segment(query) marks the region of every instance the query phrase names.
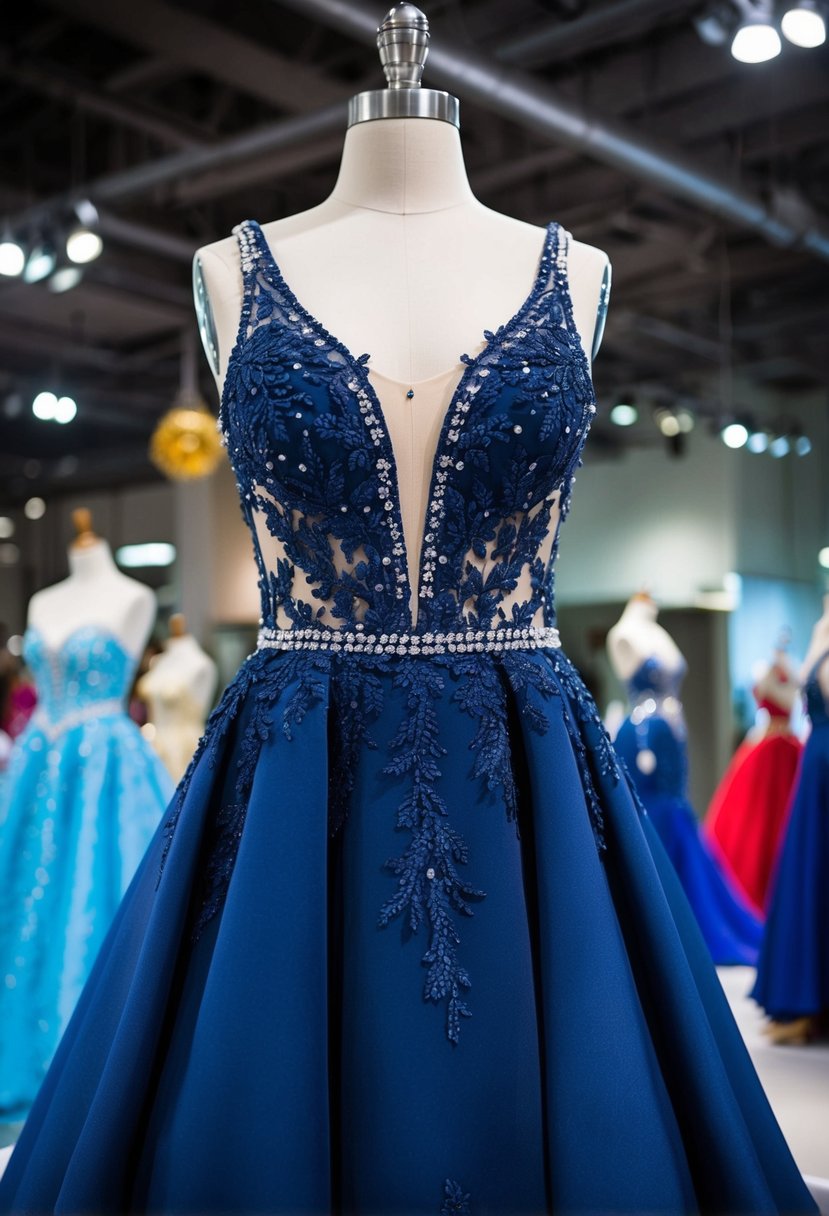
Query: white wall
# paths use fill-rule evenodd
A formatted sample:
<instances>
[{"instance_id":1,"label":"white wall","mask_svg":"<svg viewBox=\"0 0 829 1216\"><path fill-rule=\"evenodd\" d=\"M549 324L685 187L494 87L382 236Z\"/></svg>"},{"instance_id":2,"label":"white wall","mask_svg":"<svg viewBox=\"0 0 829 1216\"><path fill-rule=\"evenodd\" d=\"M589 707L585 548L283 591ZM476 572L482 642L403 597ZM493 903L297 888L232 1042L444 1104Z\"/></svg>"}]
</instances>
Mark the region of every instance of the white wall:
<instances>
[{"instance_id":1,"label":"white wall","mask_svg":"<svg viewBox=\"0 0 829 1216\"><path fill-rule=\"evenodd\" d=\"M618 460L590 459L589 437L585 465L577 474L571 513L563 527L556 594L561 604L625 599L644 585L666 606L693 605L700 590L722 587L723 575L734 569L737 554L736 487L729 474L733 455L721 442L697 429L688 437L687 454L680 459L669 458L662 447L630 450Z\"/></svg>"}]
</instances>

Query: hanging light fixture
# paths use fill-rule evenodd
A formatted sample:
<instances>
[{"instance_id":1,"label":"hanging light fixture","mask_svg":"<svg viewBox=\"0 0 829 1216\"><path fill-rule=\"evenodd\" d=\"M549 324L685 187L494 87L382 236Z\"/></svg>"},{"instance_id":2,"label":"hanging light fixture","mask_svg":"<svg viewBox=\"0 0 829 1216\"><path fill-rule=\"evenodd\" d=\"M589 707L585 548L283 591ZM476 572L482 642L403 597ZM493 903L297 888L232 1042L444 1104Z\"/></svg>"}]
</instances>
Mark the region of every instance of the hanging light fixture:
<instances>
[{"instance_id":1,"label":"hanging light fixture","mask_svg":"<svg viewBox=\"0 0 829 1216\"><path fill-rule=\"evenodd\" d=\"M54 272L57 262L57 255L54 247L49 241L42 241L32 247L26 260L22 274L23 280L27 283L32 284L42 281Z\"/></svg>"},{"instance_id":2,"label":"hanging light fixture","mask_svg":"<svg viewBox=\"0 0 829 1216\"><path fill-rule=\"evenodd\" d=\"M634 425L638 419L638 409L633 399L626 400L622 399L615 403L610 412L609 416L611 423L621 427L628 427Z\"/></svg>"},{"instance_id":3,"label":"hanging light fixture","mask_svg":"<svg viewBox=\"0 0 829 1216\"><path fill-rule=\"evenodd\" d=\"M724 444L731 449L736 450L743 447L747 444L749 437L749 431L746 425L738 421L730 421L723 426L720 431L720 436Z\"/></svg>"},{"instance_id":4,"label":"hanging light fixture","mask_svg":"<svg viewBox=\"0 0 829 1216\"><path fill-rule=\"evenodd\" d=\"M97 230L99 219L97 210L90 200L82 200L75 204L74 209L78 222L70 231L66 240L66 255L75 264L86 264L96 259L103 250L103 242Z\"/></svg>"},{"instance_id":5,"label":"hanging light fixture","mask_svg":"<svg viewBox=\"0 0 829 1216\"><path fill-rule=\"evenodd\" d=\"M813 0L800 0L789 5L783 15L781 21L781 29L787 40L799 47L812 49L821 45L826 41L826 22L821 6Z\"/></svg>"},{"instance_id":6,"label":"hanging light fixture","mask_svg":"<svg viewBox=\"0 0 829 1216\"><path fill-rule=\"evenodd\" d=\"M18 277L23 270L26 260L24 248L16 238L7 229L0 239L0 274L9 277Z\"/></svg>"},{"instance_id":7,"label":"hanging light fixture","mask_svg":"<svg viewBox=\"0 0 829 1216\"><path fill-rule=\"evenodd\" d=\"M757 11L747 14L740 23L734 35L731 45L731 55L741 63L752 64L767 62L780 54L782 46L779 34L773 23L770 9L764 5Z\"/></svg>"}]
</instances>

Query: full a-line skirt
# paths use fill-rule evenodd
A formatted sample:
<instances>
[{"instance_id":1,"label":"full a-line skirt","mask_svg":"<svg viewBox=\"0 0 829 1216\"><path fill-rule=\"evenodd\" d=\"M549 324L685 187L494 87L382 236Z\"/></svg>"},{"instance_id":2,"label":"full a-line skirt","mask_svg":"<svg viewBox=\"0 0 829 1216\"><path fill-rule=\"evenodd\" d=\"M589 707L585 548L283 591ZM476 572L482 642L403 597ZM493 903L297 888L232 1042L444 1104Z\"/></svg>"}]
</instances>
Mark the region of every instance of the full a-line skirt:
<instances>
[{"instance_id":1,"label":"full a-line skirt","mask_svg":"<svg viewBox=\"0 0 829 1216\"><path fill-rule=\"evenodd\" d=\"M33 1212L387 1213L808 1212L814 1209L754 1073L676 876L614 761L592 702L563 654L537 651L531 654L389 661L267 653L248 662L216 711L171 823L157 835L125 899L1 1184L0 1209ZM448 830L469 916L449 905L451 933L443 933L441 892L457 891L444 864ZM404 880L414 893L403 913L377 921ZM389 869L426 830L432 853ZM421 922L411 913L426 890Z\"/></svg>"}]
</instances>

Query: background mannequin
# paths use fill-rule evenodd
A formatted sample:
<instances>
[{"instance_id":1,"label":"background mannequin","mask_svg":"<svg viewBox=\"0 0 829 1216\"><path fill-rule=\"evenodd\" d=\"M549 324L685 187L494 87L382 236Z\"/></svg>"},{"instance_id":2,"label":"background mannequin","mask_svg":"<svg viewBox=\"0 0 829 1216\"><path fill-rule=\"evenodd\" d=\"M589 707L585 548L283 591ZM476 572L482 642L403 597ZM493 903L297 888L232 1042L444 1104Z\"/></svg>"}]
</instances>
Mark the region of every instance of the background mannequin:
<instances>
[{"instance_id":1,"label":"background mannequin","mask_svg":"<svg viewBox=\"0 0 829 1216\"><path fill-rule=\"evenodd\" d=\"M713 797L707 813L704 830L709 845L731 880L758 916L764 917L770 885L785 830L792 791L802 750L801 743L791 731L791 714L798 700L798 673L785 651L778 646L771 660L759 664L759 676L752 692L767 720L760 727L752 730L734 755Z\"/></svg>"},{"instance_id":2,"label":"background mannequin","mask_svg":"<svg viewBox=\"0 0 829 1216\"><path fill-rule=\"evenodd\" d=\"M138 681L138 695L148 703L151 722L155 728L153 743L171 775L176 781L182 776L203 732L205 721L215 690L217 678L216 665L201 647L193 636L186 632L186 623L183 614L174 614L170 619L170 634L163 652L152 660L149 671Z\"/></svg>"},{"instance_id":3,"label":"background mannequin","mask_svg":"<svg viewBox=\"0 0 829 1216\"><path fill-rule=\"evenodd\" d=\"M629 600L619 620L608 633L607 648L611 664L622 683L627 683L642 663L649 659L656 659L662 667L675 672L684 666L684 659L677 645L664 628L657 623L658 607L648 592L639 591Z\"/></svg>"},{"instance_id":4,"label":"background mannequin","mask_svg":"<svg viewBox=\"0 0 829 1216\"><path fill-rule=\"evenodd\" d=\"M724 876L699 833L696 816L687 796L688 765L685 722L679 693L687 664L671 636L656 622L657 606L648 594L639 593L632 598L608 636L608 654L615 673L627 688L631 708L615 739L615 748L625 762L641 799L684 888L714 962L721 964L752 964L757 957L761 933L761 924Z\"/></svg>"},{"instance_id":5,"label":"background mannequin","mask_svg":"<svg viewBox=\"0 0 829 1216\"><path fill-rule=\"evenodd\" d=\"M155 602L151 591L117 571L108 546L91 532L89 511L74 512L78 536L70 551L70 577L33 597L23 648L38 687L38 706L16 744L0 789L0 957L6 970L0 998L0 1122L14 1122L25 1117L118 906L158 826L172 792L172 783L162 764L124 710L137 661L152 624Z\"/></svg>"},{"instance_id":6,"label":"background mannequin","mask_svg":"<svg viewBox=\"0 0 829 1216\"><path fill-rule=\"evenodd\" d=\"M66 579L35 594L29 603L28 626L38 631L49 649L57 650L76 629L89 625L105 626L121 643L126 652L134 657L140 655L152 628L156 607L152 591L141 583L122 574L115 565L109 545L93 532L90 512L82 508L72 512L77 535L68 552L70 574Z\"/></svg>"}]
</instances>

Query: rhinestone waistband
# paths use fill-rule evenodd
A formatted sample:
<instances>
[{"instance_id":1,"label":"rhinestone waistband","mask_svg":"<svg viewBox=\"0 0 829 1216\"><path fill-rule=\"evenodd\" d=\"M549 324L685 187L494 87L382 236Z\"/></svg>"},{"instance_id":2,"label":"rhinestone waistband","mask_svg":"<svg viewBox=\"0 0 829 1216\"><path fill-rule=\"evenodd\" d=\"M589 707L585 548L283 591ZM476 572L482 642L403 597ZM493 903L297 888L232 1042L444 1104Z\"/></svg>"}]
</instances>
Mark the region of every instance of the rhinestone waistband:
<instances>
[{"instance_id":1,"label":"rhinestone waistband","mask_svg":"<svg viewBox=\"0 0 829 1216\"><path fill-rule=\"evenodd\" d=\"M279 629L264 627L258 633L257 649L295 650L318 649L347 653L415 655L496 651L519 649L560 648L559 630L553 627L525 627L503 626L499 629L440 632L378 634L358 631L340 631L309 628Z\"/></svg>"},{"instance_id":2,"label":"rhinestone waistband","mask_svg":"<svg viewBox=\"0 0 829 1216\"><path fill-rule=\"evenodd\" d=\"M42 733L51 742L63 734L77 726L99 718L121 714L125 712L123 699L110 698L70 711L57 719L50 719L44 710L36 709L30 720L30 724Z\"/></svg>"}]
</instances>

